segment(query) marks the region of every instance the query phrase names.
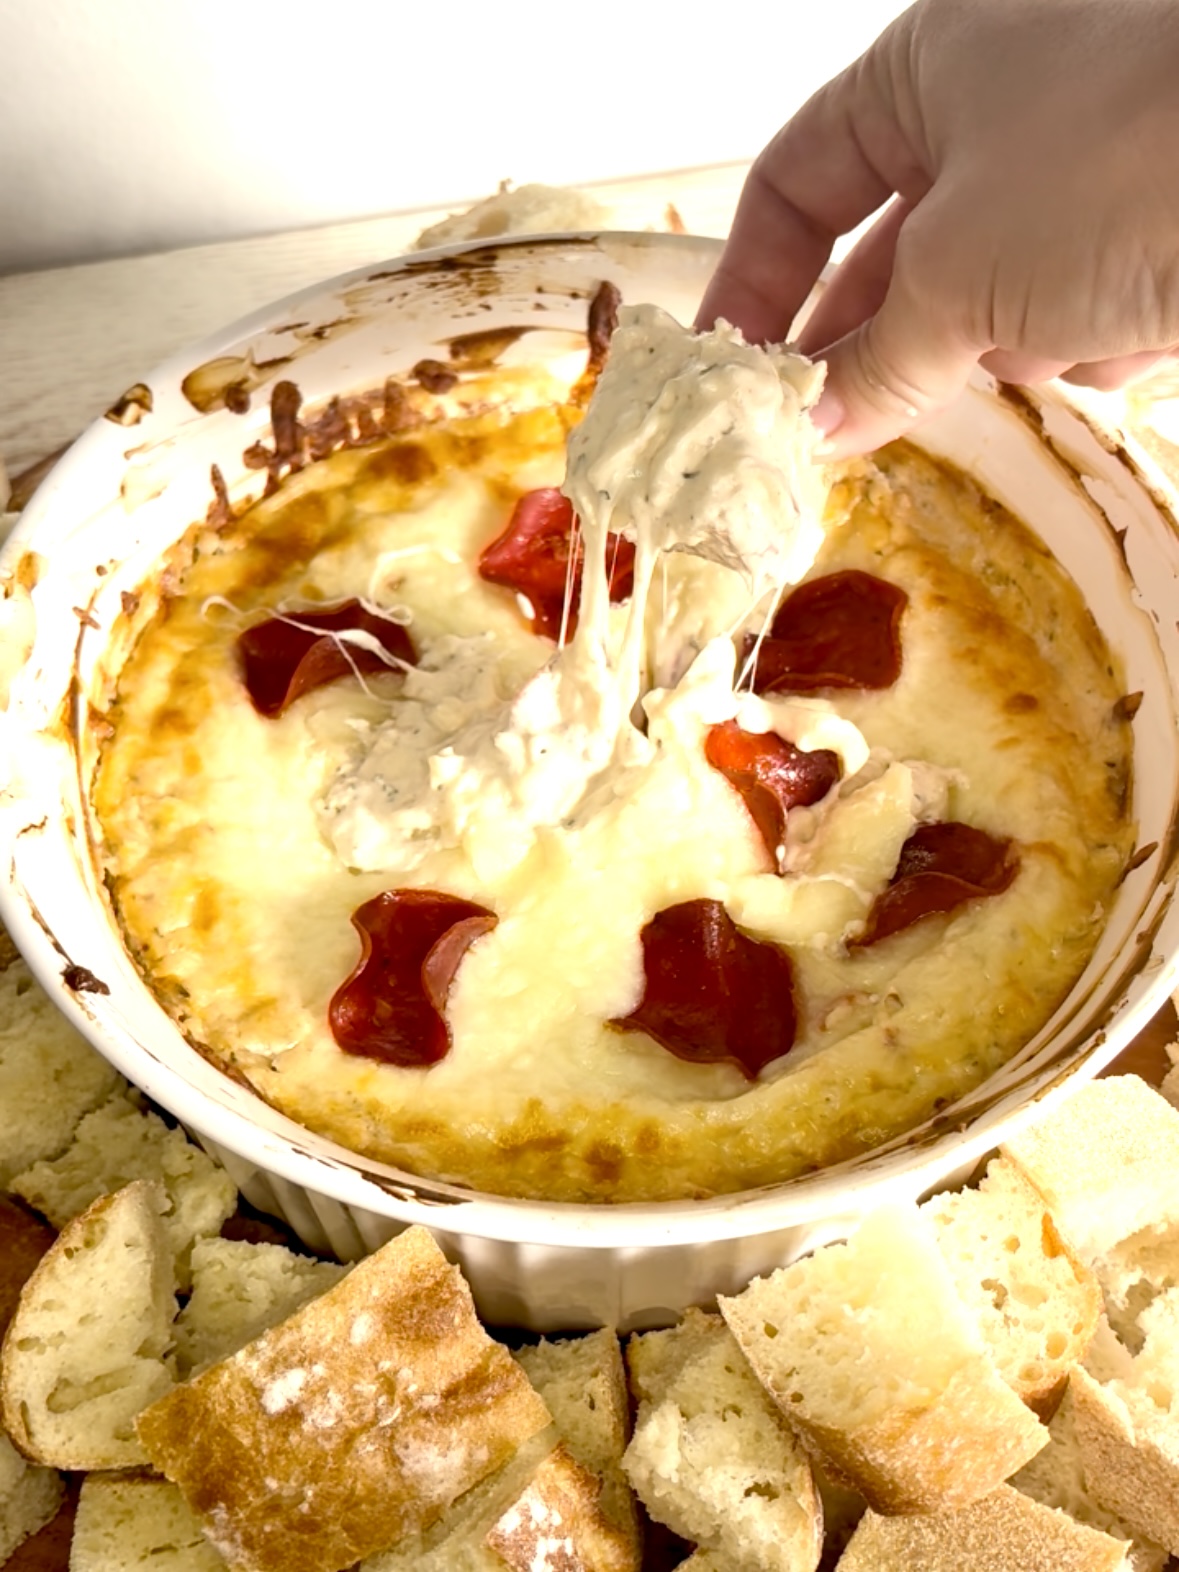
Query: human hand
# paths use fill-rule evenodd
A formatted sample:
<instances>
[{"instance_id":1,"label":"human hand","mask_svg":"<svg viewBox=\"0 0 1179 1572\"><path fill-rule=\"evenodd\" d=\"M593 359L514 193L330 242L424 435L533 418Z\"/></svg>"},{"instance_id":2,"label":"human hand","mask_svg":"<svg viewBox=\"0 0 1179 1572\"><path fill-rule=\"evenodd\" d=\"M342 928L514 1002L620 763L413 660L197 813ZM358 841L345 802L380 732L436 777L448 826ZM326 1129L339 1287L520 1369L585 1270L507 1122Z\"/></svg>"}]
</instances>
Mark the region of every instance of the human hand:
<instances>
[{"instance_id":1,"label":"human hand","mask_svg":"<svg viewBox=\"0 0 1179 1572\"><path fill-rule=\"evenodd\" d=\"M724 316L754 341L781 340L816 281L836 239L893 199L836 271L799 340L800 349L827 360L829 380L815 417L837 456L870 450L954 399L978 361L1003 380L1033 382L1057 376L1103 388L1118 387L1179 348L1179 5L1175 0L918 0L850 67L810 99L759 156L746 183L728 242L696 320L703 327Z\"/></svg>"}]
</instances>

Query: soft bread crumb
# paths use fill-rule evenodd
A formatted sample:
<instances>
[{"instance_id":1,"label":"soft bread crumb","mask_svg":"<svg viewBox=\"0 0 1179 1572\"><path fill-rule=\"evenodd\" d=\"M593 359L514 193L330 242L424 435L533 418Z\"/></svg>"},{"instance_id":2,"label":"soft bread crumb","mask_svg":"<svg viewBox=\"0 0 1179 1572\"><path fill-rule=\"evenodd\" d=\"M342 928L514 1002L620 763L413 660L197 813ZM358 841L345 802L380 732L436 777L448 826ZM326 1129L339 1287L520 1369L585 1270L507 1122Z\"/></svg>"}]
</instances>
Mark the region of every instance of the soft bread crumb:
<instances>
[{"instance_id":1,"label":"soft bread crumb","mask_svg":"<svg viewBox=\"0 0 1179 1572\"><path fill-rule=\"evenodd\" d=\"M107 1062L88 1045L36 982L26 964L18 956L6 932L0 926L0 1189L10 1189L13 1176L39 1161L59 1155L69 1143L80 1120L125 1083Z\"/></svg>"},{"instance_id":2,"label":"soft bread crumb","mask_svg":"<svg viewBox=\"0 0 1179 1572\"><path fill-rule=\"evenodd\" d=\"M195 1238L215 1233L237 1205L237 1189L225 1171L187 1138L181 1129L170 1127L127 1095L116 1094L80 1121L70 1145L58 1158L37 1163L13 1179L12 1189L59 1228L101 1195L110 1193L139 1178L161 1181L169 1201L164 1223L181 1286L187 1286L189 1254Z\"/></svg>"},{"instance_id":3,"label":"soft bread crumb","mask_svg":"<svg viewBox=\"0 0 1179 1572\"><path fill-rule=\"evenodd\" d=\"M415 1226L354 1267L336 1286L227 1359L177 1388L139 1417L137 1431L155 1467L178 1484L216 1547L241 1572L312 1572L344 1567L434 1523L455 1499L506 1462L520 1444L550 1424L548 1411L510 1356L479 1326L468 1287L425 1230ZM369 1334L356 1340L350 1334L363 1317Z\"/></svg>"},{"instance_id":4,"label":"soft bread crumb","mask_svg":"<svg viewBox=\"0 0 1179 1572\"><path fill-rule=\"evenodd\" d=\"M1006 1143L1000 1150L1022 1170L1043 1196L1061 1230L1085 1262L1092 1263L1144 1228L1162 1229L1179 1223L1179 1185L1160 1185L1160 1174L1179 1175L1179 1112L1136 1075L1103 1077L1080 1086L1045 1118Z\"/></svg>"},{"instance_id":5,"label":"soft bread crumb","mask_svg":"<svg viewBox=\"0 0 1179 1572\"><path fill-rule=\"evenodd\" d=\"M1047 1432L998 1375L972 1318L959 1299L928 1219L915 1207L896 1204L870 1214L846 1243L831 1245L752 1284L740 1296L719 1299L722 1312L763 1385L810 1448L878 1510L922 1513L966 1505L991 1491L1046 1444Z\"/></svg>"},{"instance_id":6,"label":"soft bread crumb","mask_svg":"<svg viewBox=\"0 0 1179 1572\"><path fill-rule=\"evenodd\" d=\"M178 1489L171 1482L146 1475L125 1476L90 1474L82 1484L70 1553L70 1572L225 1572L227 1563L210 1543Z\"/></svg>"},{"instance_id":7,"label":"soft bread crumb","mask_svg":"<svg viewBox=\"0 0 1179 1572\"><path fill-rule=\"evenodd\" d=\"M625 1368L617 1335L610 1328L580 1337L541 1342L518 1350L515 1357L549 1409L572 1458L602 1480L600 1504L605 1517L625 1534L638 1556L639 1526L633 1493L620 1464L630 1431L630 1411Z\"/></svg>"},{"instance_id":8,"label":"soft bread crumb","mask_svg":"<svg viewBox=\"0 0 1179 1572\"><path fill-rule=\"evenodd\" d=\"M813 1572L823 1544L821 1514L807 1458L761 1387L722 1319L691 1309L677 1328L632 1337L626 1355L640 1409L623 1467L651 1516L734 1567L777 1572Z\"/></svg>"},{"instance_id":9,"label":"soft bread crumb","mask_svg":"<svg viewBox=\"0 0 1179 1572\"><path fill-rule=\"evenodd\" d=\"M304 1304L336 1285L347 1268L299 1255L277 1244L255 1244L216 1237L198 1240L192 1250L192 1291L175 1324L175 1365L182 1379L221 1361L297 1311ZM351 1339L361 1340L365 1323L359 1318L348 1332Z\"/></svg>"},{"instance_id":10,"label":"soft bread crumb","mask_svg":"<svg viewBox=\"0 0 1179 1572\"><path fill-rule=\"evenodd\" d=\"M0 1354L0 1388L4 1426L25 1455L48 1466L76 1470L133 1466L146 1460L133 1428L135 1416L172 1384L165 1362L175 1310L171 1257L159 1215L166 1202L160 1185L140 1180L111 1196L104 1196L67 1225L26 1284Z\"/></svg>"},{"instance_id":11,"label":"soft bread crumb","mask_svg":"<svg viewBox=\"0 0 1179 1572\"><path fill-rule=\"evenodd\" d=\"M992 1494L963 1509L947 1513L884 1518L867 1511L838 1564L838 1572L1126 1572L1126 1544L1084 1526L1004 1485Z\"/></svg>"},{"instance_id":12,"label":"soft bread crumb","mask_svg":"<svg viewBox=\"0 0 1179 1572\"><path fill-rule=\"evenodd\" d=\"M54 1517L64 1496L64 1482L55 1470L33 1465L20 1456L4 1433L0 1430L0 1567L4 1564L17 1547L38 1531Z\"/></svg>"},{"instance_id":13,"label":"soft bread crumb","mask_svg":"<svg viewBox=\"0 0 1179 1572\"><path fill-rule=\"evenodd\" d=\"M939 1194L923 1206L962 1301L972 1312L998 1371L1015 1393L1042 1414L1050 1412L1073 1367L1090 1343L1101 1311L1101 1292L1094 1274L1084 1266L1062 1237L1037 1190L1013 1164L1001 1158L992 1162L978 1188Z\"/></svg>"}]
</instances>

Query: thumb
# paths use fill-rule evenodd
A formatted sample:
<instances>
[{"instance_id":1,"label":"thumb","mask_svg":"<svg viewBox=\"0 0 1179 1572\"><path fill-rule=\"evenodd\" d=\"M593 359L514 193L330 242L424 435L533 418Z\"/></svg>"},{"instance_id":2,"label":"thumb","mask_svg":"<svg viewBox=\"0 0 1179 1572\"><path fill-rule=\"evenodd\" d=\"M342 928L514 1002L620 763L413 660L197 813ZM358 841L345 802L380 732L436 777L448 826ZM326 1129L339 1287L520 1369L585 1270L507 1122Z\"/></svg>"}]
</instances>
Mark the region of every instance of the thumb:
<instances>
[{"instance_id":1,"label":"thumb","mask_svg":"<svg viewBox=\"0 0 1179 1572\"><path fill-rule=\"evenodd\" d=\"M930 291L919 289L910 271L899 264L892 276L885 298L875 314L818 355L827 365L827 381L811 418L828 438L831 457L844 457L872 450L917 425L921 419L948 405L964 387L985 345L978 345L952 316L932 305Z\"/></svg>"}]
</instances>

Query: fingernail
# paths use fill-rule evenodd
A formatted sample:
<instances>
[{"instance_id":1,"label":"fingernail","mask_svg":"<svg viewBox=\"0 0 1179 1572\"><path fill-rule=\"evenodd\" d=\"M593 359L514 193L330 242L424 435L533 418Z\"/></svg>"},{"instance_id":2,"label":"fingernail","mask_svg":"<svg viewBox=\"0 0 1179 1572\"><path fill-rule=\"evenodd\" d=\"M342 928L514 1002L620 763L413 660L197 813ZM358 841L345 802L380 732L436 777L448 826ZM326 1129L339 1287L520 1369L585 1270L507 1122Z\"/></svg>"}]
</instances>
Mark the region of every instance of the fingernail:
<instances>
[{"instance_id":1,"label":"fingernail","mask_svg":"<svg viewBox=\"0 0 1179 1572\"><path fill-rule=\"evenodd\" d=\"M842 424L846 416L846 407L834 390L828 387L823 390L818 401L810 412L812 422L818 431L829 438Z\"/></svg>"}]
</instances>

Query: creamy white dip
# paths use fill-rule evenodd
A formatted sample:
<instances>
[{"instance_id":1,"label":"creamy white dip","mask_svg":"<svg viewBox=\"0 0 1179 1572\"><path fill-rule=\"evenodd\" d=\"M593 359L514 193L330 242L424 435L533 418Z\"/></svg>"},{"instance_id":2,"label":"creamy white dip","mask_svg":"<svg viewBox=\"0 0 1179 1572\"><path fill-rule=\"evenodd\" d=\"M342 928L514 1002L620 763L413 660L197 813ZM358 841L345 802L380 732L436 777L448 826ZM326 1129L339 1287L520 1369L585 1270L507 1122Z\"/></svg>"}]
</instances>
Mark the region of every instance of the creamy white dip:
<instances>
[{"instance_id":1,"label":"creamy white dip","mask_svg":"<svg viewBox=\"0 0 1179 1572\"><path fill-rule=\"evenodd\" d=\"M706 334L693 332L655 305L622 308L610 352L583 421L570 436L565 488L579 523L585 562L576 632L514 696L499 693L487 640L449 640L406 678L404 700L367 736L362 754L337 775L322 800L323 833L346 863L361 870L414 870L430 850L462 846L484 877L515 867L530 852L537 830L571 820L589 799L598 809L637 789L660 744L643 719L669 712L667 695L652 685L648 656L648 602L658 562L669 551L689 552L742 575L749 592L740 620L807 573L822 543L826 482L814 456L818 438L807 414L822 388L822 368L787 349L754 347L725 322ZM689 709L702 727L737 715L731 629L697 654L680 682L690 689ZM609 560L612 534L635 543L634 588L624 620L611 615ZM746 730L777 730L772 709L754 704ZM684 667L682 650L663 652L672 671ZM850 749L861 764L868 753L861 740Z\"/></svg>"}]
</instances>

